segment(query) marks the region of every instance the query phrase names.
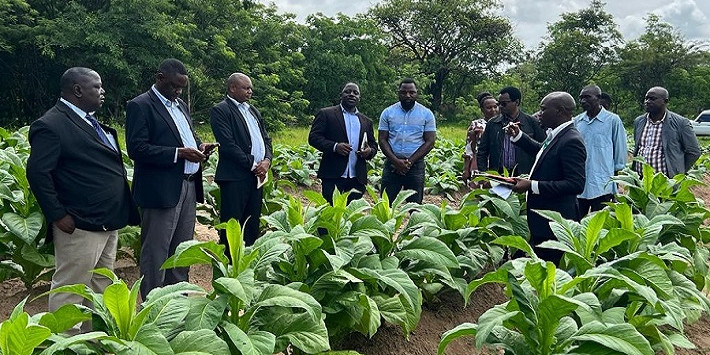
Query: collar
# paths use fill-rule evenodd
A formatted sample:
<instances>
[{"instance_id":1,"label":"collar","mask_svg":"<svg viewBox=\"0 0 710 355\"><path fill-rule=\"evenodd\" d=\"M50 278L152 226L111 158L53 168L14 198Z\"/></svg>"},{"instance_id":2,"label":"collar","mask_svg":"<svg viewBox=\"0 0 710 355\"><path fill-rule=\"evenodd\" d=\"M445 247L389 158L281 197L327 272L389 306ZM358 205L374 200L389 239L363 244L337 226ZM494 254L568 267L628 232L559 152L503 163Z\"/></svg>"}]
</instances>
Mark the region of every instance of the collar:
<instances>
[{"instance_id":1,"label":"collar","mask_svg":"<svg viewBox=\"0 0 710 355\"><path fill-rule=\"evenodd\" d=\"M518 110L518 115L517 113L516 117L511 117L500 113L501 119L506 119L513 122L519 121L520 117L522 113L522 111L520 110Z\"/></svg>"},{"instance_id":2,"label":"collar","mask_svg":"<svg viewBox=\"0 0 710 355\"><path fill-rule=\"evenodd\" d=\"M662 119L657 122L655 122L650 118L649 113L646 113L645 117L646 117L648 123L655 125L662 124L665 120L667 116L668 112L666 109L666 112L665 110Z\"/></svg>"},{"instance_id":3,"label":"collar","mask_svg":"<svg viewBox=\"0 0 710 355\"><path fill-rule=\"evenodd\" d=\"M599 120L600 122L604 122L607 120L609 111L605 110L602 106L601 109L598 114L594 117L589 117L586 111L582 113L579 115L580 119L589 122L593 121L595 119Z\"/></svg>"},{"instance_id":4,"label":"collar","mask_svg":"<svg viewBox=\"0 0 710 355\"><path fill-rule=\"evenodd\" d=\"M411 112L415 110L419 104L419 103L415 101L415 102L411 109L409 110L405 110L401 102L397 102L398 107L404 112L407 113L407 112Z\"/></svg>"},{"instance_id":5,"label":"collar","mask_svg":"<svg viewBox=\"0 0 710 355\"><path fill-rule=\"evenodd\" d=\"M234 104L238 107L241 107L242 105L248 110L250 107L248 103L246 102L240 102L233 98L229 96L226 97Z\"/></svg>"},{"instance_id":6,"label":"collar","mask_svg":"<svg viewBox=\"0 0 710 355\"><path fill-rule=\"evenodd\" d=\"M164 97L157 89L153 84L151 88L156 95L165 106L169 108L174 104L177 108L178 102L177 100L173 102Z\"/></svg>"},{"instance_id":7,"label":"collar","mask_svg":"<svg viewBox=\"0 0 710 355\"><path fill-rule=\"evenodd\" d=\"M342 105L341 103L340 105L339 105L344 115L348 114L353 115L358 115L359 113L359 111L356 107L354 112L347 111Z\"/></svg>"},{"instance_id":8,"label":"collar","mask_svg":"<svg viewBox=\"0 0 710 355\"><path fill-rule=\"evenodd\" d=\"M573 122L572 120L566 122L561 124L557 127L553 129L548 129L547 134L550 139L550 141L554 139L558 134L568 126L574 123Z\"/></svg>"},{"instance_id":9,"label":"collar","mask_svg":"<svg viewBox=\"0 0 710 355\"><path fill-rule=\"evenodd\" d=\"M81 118L84 120L88 113L88 115L92 115L94 112L87 113L76 106L62 97L60 97L60 101L64 103L66 105L73 111Z\"/></svg>"}]
</instances>

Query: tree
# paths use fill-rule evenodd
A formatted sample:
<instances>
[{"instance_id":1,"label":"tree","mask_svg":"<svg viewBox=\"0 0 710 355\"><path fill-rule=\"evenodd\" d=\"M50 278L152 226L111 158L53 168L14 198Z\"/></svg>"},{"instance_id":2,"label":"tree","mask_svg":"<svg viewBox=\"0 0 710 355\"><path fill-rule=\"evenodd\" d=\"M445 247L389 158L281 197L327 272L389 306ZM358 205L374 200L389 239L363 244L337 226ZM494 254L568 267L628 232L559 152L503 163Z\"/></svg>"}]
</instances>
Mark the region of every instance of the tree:
<instances>
[{"instance_id":1,"label":"tree","mask_svg":"<svg viewBox=\"0 0 710 355\"><path fill-rule=\"evenodd\" d=\"M580 92L581 88L593 80L597 79L602 68L614 61L616 48L622 43L622 37L612 16L604 10L605 4L599 0L593 0L589 7L576 12L561 14L561 20L548 26L549 35L546 40L541 43L538 54L537 67L537 80L541 85L540 89L544 93L552 91L566 91L574 95Z\"/></svg>"},{"instance_id":2,"label":"tree","mask_svg":"<svg viewBox=\"0 0 710 355\"><path fill-rule=\"evenodd\" d=\"M397 51L418 62L422 74L434 76L428 89L432 97L432 108L438 111L443 101L444 84L453 72L475 74L480 75L494 72L502 65L514 62L521 49L520 43L514 36L510 22L505 18L494 13L501 6L498 0L386 0L370 9L370 14L390 36L389 43L393 51ZM452 93L453 98L460 96L460 93Z\"/></svg>"}]
</instances>

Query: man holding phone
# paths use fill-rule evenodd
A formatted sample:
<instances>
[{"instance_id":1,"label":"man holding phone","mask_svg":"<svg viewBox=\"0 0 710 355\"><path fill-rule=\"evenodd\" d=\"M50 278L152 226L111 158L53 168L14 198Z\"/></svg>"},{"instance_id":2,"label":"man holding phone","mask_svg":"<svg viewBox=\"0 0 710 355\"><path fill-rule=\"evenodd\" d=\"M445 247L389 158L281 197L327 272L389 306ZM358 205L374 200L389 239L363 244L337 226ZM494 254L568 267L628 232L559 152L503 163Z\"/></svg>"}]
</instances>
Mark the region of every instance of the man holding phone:
<instances>
[{"instance_id":1,"label":"man holding phone","mask_svg":"<svg viewBox=\"0 0 710 355\"><path fill-rule=\"evenodd\" d=\"M205 161L215 147L216 143L202 143L195 133L186 104L179 97L188 83L188 73L183 63L176 59L166 59L159 65L155 83L148 91L129 101L126 108L126 139L128 156L134 160L133 193L136 202L141 208L141 246L140 269L142 278L141 293L144 300L152 289L188 280L189 268L159 269L165 260L174 253L179 243L193 239L196 213L196 202L203 202L202 176L200 163Z\"/></svg>"},{"instance_id":2,"label":"man holding phone","mask_svg":"<svg viewBox=\"0 0 710 355\"><path fill-rule=\"evenodd\" d=\"M309 144L322 152L322 158L318 171L318 176L322 182L322 194L327 201L332 203L332 198L335 188L342 192L354 190L348 197L348 202L361 197L364 193L367 182L367 169L366 160L372 159L377 153L377 145L371 120L356 109L360 99L359 86L355 83L349 82L342 87L340 105L323 108L316 115L309 134Z\"/></svg>"}]
</instances>

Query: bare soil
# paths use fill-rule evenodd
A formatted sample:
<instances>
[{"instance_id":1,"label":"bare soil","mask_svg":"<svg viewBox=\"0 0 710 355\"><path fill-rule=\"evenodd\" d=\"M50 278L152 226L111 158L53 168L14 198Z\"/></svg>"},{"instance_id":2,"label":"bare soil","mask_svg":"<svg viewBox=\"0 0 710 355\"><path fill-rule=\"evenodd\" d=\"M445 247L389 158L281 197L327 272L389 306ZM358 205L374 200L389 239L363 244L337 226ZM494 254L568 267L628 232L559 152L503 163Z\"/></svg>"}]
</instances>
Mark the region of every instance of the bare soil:
<instances>
[{"instance_id":1,"label":"bare soil","mask_svg":"<svg viewBox=\"0 0 710 355\"><path fill-rule=\"evenodd\" d=\"M498 285L486 285L477 290L472 296L469 304L465 308L461 296L455 293L448 293L442 296L438 303L424 306L420 322L417 328L406 339L400 327L384 325L371 340L359 334L354 334L338 344L332 344L337 349L351 349L367 355L423 355L436 354L441 334L465 322L475 322L484 311L507 300ZM18 278L0 283L0 320L6 319L18 303L25 298L29 298L24 310L31 314L47 311L47 296L35 298L49 289L49 283L41 283L29 292ZM710 317L706 314L698 321L685 327L685 335L696 345L696 349L676 349L676 354L683 355L710 354ZM445 354L452 355L487 354L485 350L481 352L477 351L472 338L460 338L449 345ZM121 259L116 262L116 274L131 286L140 275L136 265L130 259ZM191 267L190 282L196 283L210 292L212 273L211 266L203 265ZM202 240L219 240L214 229L198 224L196 228L196 238ZM710 201L710 178L706 176L705 181L709 185L694 188L694 192L705 201ZM425 203L439 204L445 199L440 196L427 196L423 199ZM453 196L458 199L464 193L458 193ZM310 189L318 189L318 185Z\"/></svg>"}]
</instances>

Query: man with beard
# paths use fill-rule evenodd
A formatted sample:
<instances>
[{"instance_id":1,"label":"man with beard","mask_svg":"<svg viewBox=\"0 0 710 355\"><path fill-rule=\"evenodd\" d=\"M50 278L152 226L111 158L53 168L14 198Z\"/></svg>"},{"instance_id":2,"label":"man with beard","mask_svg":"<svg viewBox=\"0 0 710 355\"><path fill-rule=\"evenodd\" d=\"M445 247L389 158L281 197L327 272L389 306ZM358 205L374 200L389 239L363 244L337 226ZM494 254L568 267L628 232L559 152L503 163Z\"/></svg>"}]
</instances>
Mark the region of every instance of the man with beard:
<instances>
[{"instance_id":1,"label":"man with beard","mask_svg":"<svg viewBox=\"0 0 710 355\"><path fill-rule=\"evenodd\" d=\"M619 116L603 108L600 103L601 90L596 84L582 89L579 97L581 106L585 111L574 118L575 125L584 139L587 153L586 168L586 182L584 191L578 197L582 217L590 212L601 210L604 202L610 202L617 191L617 185L610 180L614 175L625 167L627 153L626 132Z\"/></svg>"},{"instance_id":2,"label":"man with beard","mask_svg":"<svg viewBox=\"0 0 710 355\"><path fill-rule=\"evenodd\" d=\"M635 142L634 157L640 156L657 171L670 177L687 172L701 155L697 139L692 128L692 125L688 119L667 109L669 98L668 91L662 87L652 87L646 94L644 102L646 114L636 118L634 125L634 136ZM642 174L642 164L634 163L634 170Z\"/></svg>"},{"instance_id":3,"label":"man with beard","mask_svg":"<svg viewBox=\"0 0 710 355\"><path fill-rule=\"evenodd\" d=\"M433 148L436 138L436 128L435 119L432 111L417 102L418 92L414 79L406 78L400 83L398 94L399 102L388 107L381 113L378 131L379 135L378 140L383 153L387 158L384 164L382 180L382 191L386 193L390 201L394 200L398 193L403 189L414 190L416 193L408 198L407 201L421 203L423 196L425 173L425 157Z\"/></svg>"},{"instance_id":4,"label":"man with beard","mask_svg":"<svg viewBox=\"0 0 710 355\"><path fill-rule=\"evenodd\" d=\"M309 134L309 144L322 152L322 157L318 171L318 176L322 182L322 194L327 201L332 203L332 198L335 188L342 192L354 190L348 197L348 202L361 197L364 193L367 182L367 166L366 161L371 159L377 154L377 144L375 140L372 122L368 117L358 111L357 106L360 100L360 93L359 86L355 83L346 83L341 91L340 105L323 108L316 115Z\"/></svg>"}]
</instances>

